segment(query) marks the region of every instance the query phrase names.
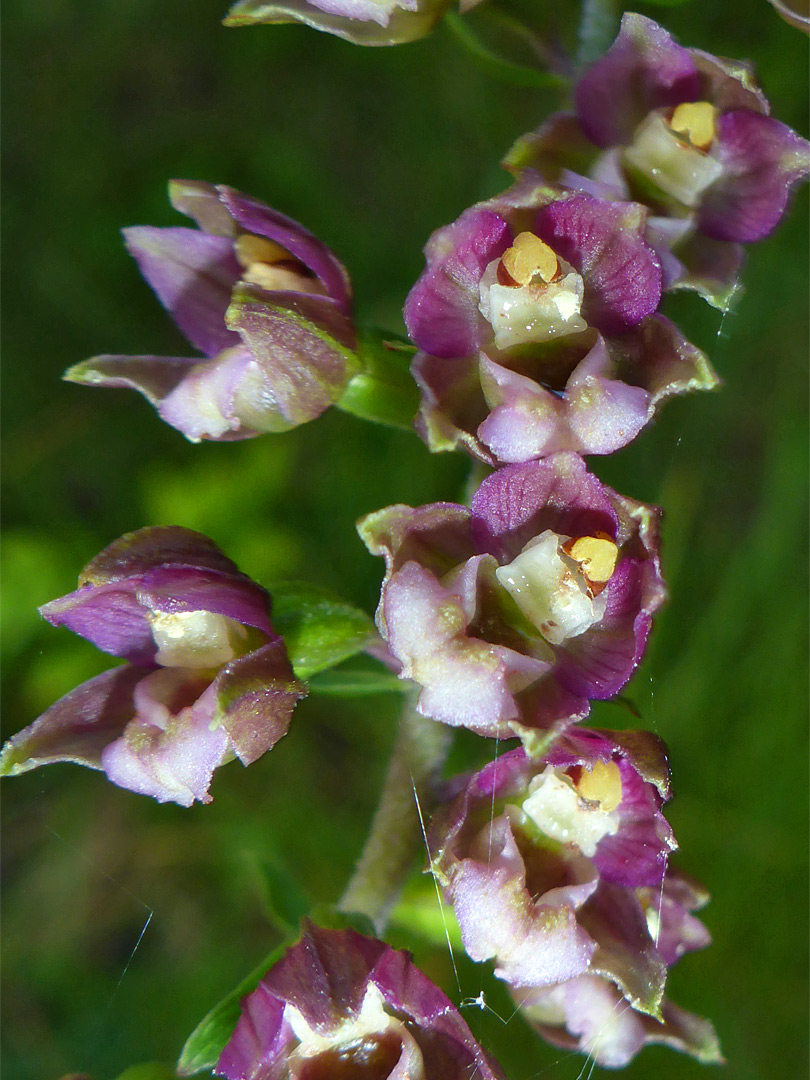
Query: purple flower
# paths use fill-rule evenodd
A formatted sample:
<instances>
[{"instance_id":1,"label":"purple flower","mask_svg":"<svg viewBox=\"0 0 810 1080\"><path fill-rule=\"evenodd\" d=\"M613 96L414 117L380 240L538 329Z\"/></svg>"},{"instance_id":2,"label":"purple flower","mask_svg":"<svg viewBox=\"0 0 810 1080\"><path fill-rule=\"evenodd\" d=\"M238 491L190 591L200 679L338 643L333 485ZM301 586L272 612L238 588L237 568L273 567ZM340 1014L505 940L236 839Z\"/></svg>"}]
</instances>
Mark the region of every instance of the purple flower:
<instances>
[{"instance_id":1,"label":"purple flower","mask_svg":"<svg viewBox=\"0 0 810 1080\"><path fill-rule=\"evenodd\" d=\"M405 321L419 350L412 369L423 396L417 429L433 451L462 446L489 464L522 462L566 450L604 455L630 442L652 418L661 400L673 394L715 386L717 379L703 354L683 338L677 328L657 312L662 293L662 263L648 240L648 212L638 203L605 199L555 188L530 169L524 169L517 184L503 195L467 210L455 223L437 231L426 246L427 267L405 302Z\"/></svg>"},{"instance_id":2,"label":"purple flower","mask_svg":"<svg viewBox=\"0 0 810 1080\"><path fill-rule=\"evenodd\" d=\"M719 307L725 307L735 287L742 254L736 245L762 239L772 231L785 212L793 187L810 172L810 144L769 114L769 106L745 64L720 59L699 50L682 48L660 25L638 14L626 13L616 42L580 78L574 94L575 114L556 114L538 131L520 140L506 158L509 166L539 168L548 177L572 187L645 202L665 221L656 246L665 264L665 287L694 287Z\"/></svg>"},{"instance_id":3,"label":"purple flower","mask_svg":"<svg viewBox=\"0 0 810 1080\"><path fill-rule=\"evenodd\" d=\"M668 867L668 858L677 845L660 808L669 795L669 778L664 743L648 732L612 732L571 729L541 758L530 758L522 748L505 754L468 780L456 798L434 816L429 839L433 871L455 913L467 953L476 961L494 960L496 975L507 982L530 1023L552 1041L590 1051L601 1065L622 1065L647 1041L664 1041L697 1053L690 1030L711 1033L711 1026L679 1011L663 999L668 969L684 952L709 944L708 932L691 913L708 899L697 885Z\"/></svg>"},{"instance_id":4,"label":"purple flower","mask_svg":"<svg viewBox=\"0 0 810 1080\"><path fill-rule=\"evenodd\" d=\"M504 467L482 482L470 509L446 502L420 507L392 506L365 517L358 528L370 552L385 556L387 571L377 615L378 626L403 674L423 687L417 705L422 714L490 736L509 737L518 733L529 748L589 713L589 699L613 697L626 683L642 656L654 613L666 597L658 560L657 509L623 497L600 483L576 454L560 453L542 461Z\"/></svg>"},{"instance_id":5,"label":"purple flower","mask_svg":"<svg viewBox=\"0 0 810 1080\"><path fill-rule=\"evenodd\" d=\"M124 230L125 241L143 275L177 325L203 358L103 355L78 364L65 373L67 380L92 385L135 388L151 402L162 418L192 441L238 439L289 429L317 417L340 397L351 377L358 371L349 279L344 268L331 251L298 223L229 187L190 181L172 181L169 186L171 205L197 222L199 229L136 227Z\"/></svg>"},{"instance_id":6,"label":"purple flower","mask_svg":"<svg viewBox=\"0 0 810 1080\"><path fill-rule=\"evenodd\" d=\"M657 970L667 969L683 954L711 943L707 930L692 913L707 904L708 895L698 883L670 868L658 889L637 889L619 901L615 888L604 896L600 891L580 911L597 943L588 972L550 987L514 987L510 990L525 1019L548 1042L567 1049L577 1049L591 1056L596 1063L605 1067L623 1067L646 1045L658 1043L689 1054L705 1064L724 1064L718 1039L711 1022L684 1010L662 996L653 1011L636 1000L625 975L636 965L644 966L649 956L657 957ZM646 932L639 918L638 904L646 921Z\"/></svg>"},{"instance_id":7,"label":"purple flower","mask_svg":"<svg viewBox=\"0 0 810 1080\"><path fill-rule=\"evenodd\" d=\"M226 26L241 26L295 22L300 22L319 30L325 31L360 45L381 46L401 44L421 38L430 32L436 23L453 4L453 0L236 0L224 21ZM460 7L463 12L480 0L462 0Z\"/></svg>"},{"instance_id":8,"label":"purple flower","mask_svg":"<svg viewBox=\"0 0 810 1080\"><path fill-rule=\"evenodd\" d=\"M215 1068L215 1074L238 1080L402 1080L502 1080L502 1075L480 1048L463 1019L444 993L414 966L408 954L349 930L325 930L306 922L302 938L265 975L254 992L243 1000L241 1017Z\"/></svg>"},{"instance_id":9,"label":"purple flower","mask_svg":"<svg viewBox=\"0 0 810 1080\"><path fill-rule=\"evenodd\" d=\"M430 846L434 854L432 868L454 908L467 953L477 961L494 959L498 976L514 986L548 986L590 972L599 943L589 931L588 913L603 883L615 885L622 900L636 887L656 889L664 878L668 856L676 846L672 832L659 810L669 791L665 750L660 740L646 732L609 733L572 728L541 759L529 757L523 749L512 750L472 777L452 804L434 819ZM645 955L643 972L625 974L626 979L636 978L635 997L654 1007L663 985L664 967ZM633 894L631 923L639 923L642 908Z\"/></svg>"},{"instance_id":10,"label":"purple flower","mask_svg":"<svg viewBox=\"0 0 810 1080\"><path fill-rule=\"evenodd\" d=\"M214 770L236 755L246 766L270 749L287 731L294 706L306 690L294 677L284 644L270 623L270 596L247 577L204 535L179 527L151 527L124 535L95 557L81 572L78 590L43 606L40 611L51 624L68 627L106 652L130 661L80 685L6 743L0 758L0 772L12 775L46 764L68 760L104 771L119 786L189 807L194 800L211 802L208 791Z\"/></svg>"}]
</instances>

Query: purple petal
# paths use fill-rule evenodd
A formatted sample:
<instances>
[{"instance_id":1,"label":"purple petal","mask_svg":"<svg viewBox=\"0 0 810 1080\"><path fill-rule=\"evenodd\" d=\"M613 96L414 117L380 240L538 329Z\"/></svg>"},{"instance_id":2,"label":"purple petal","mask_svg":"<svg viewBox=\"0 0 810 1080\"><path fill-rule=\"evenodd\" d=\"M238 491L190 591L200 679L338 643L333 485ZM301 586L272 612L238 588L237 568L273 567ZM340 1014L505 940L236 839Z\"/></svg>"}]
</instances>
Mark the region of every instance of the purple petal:
<instances>
[{"instance_id":1,"label":"purple petal","mask_svg":"<svg viewBox=\"0 0 810 1080\"><path fill-rule=\"evenodd\" d=\"M269 239L278 244L312 272L324 285L329 296L344 314L348 316L351 306L351 289L349 277L344 267L330 249L299 223L253 198L226 186L218 186L216 190L222 203L235 222L245 231Z\"/></svg>"},{"instance_id":2,"label":"purple petal","mask_svg":"<svg viewBox=\"0 0 810 1080\"><path fill-rule=\"evenodd\" d=\"M237 290L228 313L228 324L237 331L259 366L275 408L290 426L314 419L339 399L350 379L360 368L356 357L353 326L334 301L327 298L293 293L268 293L245 286Z\"/></svg>"},{"instance_id":3,"label":"purple petal","mask_svg":"<svg viewBox=\"0 0 810 1080\"><path fill-rule=\"evenodd\" d=\"M86 586L72 593L43 605L39 610L41 615L54 626L64 626L89 641L103 651L139 664L151 664L157 652L147 615L136 598L134 582L124 581L100 586Z\"/></svg>"},{"instance_id":4,"label":"purple petal","mask_svg":"<svg viewBox=\"0 0 810 1080\"><path fill-rule=\"evenodd\" d=\"M385 1000L394 1009L411 1017L415 1025L412 1030L423 1054L426 1080L469 1080L474 1077L484 1080L498 1080L502 1075L484 1053L458 1011L444 993L414 966L408 954L399 950L387 949L376 962L371 978Z\"/></svg>"},{"instance_id":5,"label":"purple petal","mask_svg":"<svg viewBox=\"0 0 810 1080\"><path fill-rule=\"evenodd\" d=\"M215 1068L215 1075L223 1076L230 1080L284 1080L288 1050L294 1044L295 1038L289 1025L284 1019L284 1004L261 981L256 989L242 1001L240 1017L230 1039L222 1051Z\"/></svg>"},{"instance_id":6,"label":"purple petal","mask_svg":"<svg viewBox=\"0 0 810 1080\"><path fill-rule=\"evenodd\" d=\"M481 380L492 411L478 429L478 436L497 461L505 463L520 463L563 450L577 449L571 438L566 422L566 405L559 395L547 390L532 379L499 365L483 354L480 360Z\"/></svg>"},{"instance_id":7,"label":"purple petal","mask_svg":"<svg viewBox=\"0 0 810 1080\"><path fill-rule=\"evenodd\" d=\"M102 754L105 747L120 736L135 712L133 693L139 682L149 673L149 669L125 665L106 672L84 683L60 699L35 721L5 743L0 758L0 775L16 775L42 765L65 761L72 762L96 769L102 769Z\"/></svg>"},{"instance_id":8,"label":"purple petal","mask_svg":"<svg viewBox=\"0 0 810 1080\"><path fill-rule=\"evenodd\" d=\"M443 13L443 5L406 0L371 5L367 0L317 0L237 0L224 20L226 26L241 26L298 21L315 29L328 32L359 45L374 46L387 46L413 41L426 35Z\"/></svg>"},{"instance_id":9,"label":"purple petal","mask_svg":"<svg viewBox=\"0 0 810 1080\"><path fill-rule=\"evenodd\" d=\"M411 372L420 390L421 402L415 425L417 432L432 452L456 449L460 444L471 454L488 464L494 464L493 458L474 434L487 415L487 404L482 394L477 362L474 357L438 358L419 351L411 364Z\"/></svg>"},{"instance_id":10,"label":"purple petal","mask_svg":"<svg viewBox=\"0 0 810 1080\"><path fill-rule=\"evenodd\" d=\"M225 313L230 301L231 290L241 274L241 269L233 253L233 244L229 239L186 228L133 227L123 230L127 249L136 260L142 274L189 341L209 358L223 349L238 345L238 338L225 326Z\"/></svg>"},{"instance_id":11,"label":"purple petal","mask_svg":"<svg viewBox=\"0 0 810 1080\"><path fill-rule=\"evenodd\" d=\"M440 577L475 553L470 530L470 510L453 503L435 503L416 508L398 504L367 515L358 522L358 532L371 554L384 556L388 575L395 572L408 562L415 561Z\"/></svg>"},{"instance_id":12,"label":"purple petal","mask_svg":"<svg viewBox=\"0 0 810 1080\"><path fill-rule=\"evenodd\" d=\"M260 433L253 424L262 424L262 430L285 430L294 425L281 421L274 422L279 412L270 394L266 393L260 401L264 407L246 410L240 398L240 389L263 380L258 364L245 347L226 350L211 360L196 364L186 370L175 386L159 401L154 403L161 418L195 443L202 440L229 441L253 437Z\"/></svg>"},{"instance_id":13,"label":"purple petal","mask_svg":"<svg viewBox=\"0 0 810 1080\"><path fill-rule=\"evenodd\" d=\"M597 876L574 880L533 899L527 888L526 870L506 818L502 817L492 824L490 831L491 860L487 863L465 858L456 865L448 891L468 954L476 961L495 959L495 974L512 985L546 985L572 978L586 971L595 947L587 933L578 925L575 908L584 902L597 886Z\"/></svg>"},{"instance_id":14,"label":"purple petal","mask_svg":"<svg viewBox=\"0 0 810 1080\"><path fill-rule=\"evenodd\" d=\"M477 549L489 552L503 562L509 561L534 537L548 529L563 535L574 536L593 535L601 531L615 538L618 526L618 518L606 494L608 490L588 471L583 460L573 453L561 453L537 462L506 466L484 480L472 500L472 530Z\"/></svg>"},{"instance_id":15,"label":"purple petal","mask_svg":"<svg viewBox=\"0 0 810 1080\"><path fill-rule=\"evenodd\" d=\"M213 690L216 696L216 721L227 734L231 748L244 765L249 765L274 746L288 731L293 710L299 700L306 696L306 687L294 677L283 640L277 636L274 641L228 663L220 671L214 681Z\"/></svg>"},{"instance_id":16,"label":"purple petal","mask_svg":"<svg viewBox=\"0 0 810 1080\"><path fill-rule=\"evenodd\" d=\"M459 598L416 563L410 562L397 572L385 586L379 615L381 628L392 652L403 665L403 677L412 678L423 688L418 701L419 712L445 723L467 727L486 735L507 735L506 721L519 719L520 712L513 695L547 672L547 663L466 635L469 618Z\"/></svg>"},{"instance_id":17,"label":"purple petal","mask_svg":"<svg viewBox=\"0 0 810 1080\"><path fill-rule=\"evenodd\" d=\"M657 314L647 319L639 326L611 342L619 361L631 374L633 382L638 383L650 396L652 412L668 397L696 390L709 390L717 388L720 381L705 354L686 339L677 326L663 316Z\"/></svg>"},{"instance_id":18,"label":"purple petal","mask_svg":"<svg viewBox=\"0 0 810 1080\"><path fill-rule=\"evenodd\" d=\"M508 224L499 214L482 207L474 207L464 212L456 222L435 232L426 246L427 267L409 294L405 304L405 320L410 336L419 347L434 356L447 358L471 355L491 334L491 329L479 310L479 283L487 265L502 255L511 242L512 234Z\"/></svg>"},{"instance_id":19,"label":"purple petal","mask_svg":"<svg viewBox=\"0 0 810 1080\"><path fill-rule=\"evenodd\" d=\"M214 771L225 760L229 741L223 729L211 728L215 713L214 697L208 678L182 669L162 668L143 678L134 690L135 715L119 738L108 745L102 753L102 766L111 782L138 793L152 796L160 802L172 801L188 807L196 800L206 803L211 801L208 791Z\"/></svg>"},{"instance_id":20,"label":"purple petal","mask_svg":"<svg viewBox=\"0 0 810 1080\"><path fill-rule=\"evenodd\" d=\"M661 298L662 270L657 256L644 238L646 212L639 204L611 202L582 194L558 200L540 210L533 230L584 277L586 289L582 312L588 324L605 333L619 333L637 324L657 309Z\"/></svg>"},{"instance_id":21,"label":"purple petal","mask_svg":"<svg viewBox=\"0 0 810 1080\"><path fill-rule=\"evenodd\" d=\"M735 110L718 117L717 132L711 153L723 165L723 175L704 195L698 214L700 228L709 236L719 240L749 242L763 238L775 228L786 208L792 187L810 172L810 144L776 119L745 110Z\"/></svg>"},{"instance_id":22,"label":"purple petal","mask_svg":"<svg viewBox=\"0 0 810 1080\"><path fill-rule=\"evenodd\" d=\"M636 127L650 111L699 99L701 87L699 73L688 51L678 45L668 33L654 21L634 13L625 13L619 34L607 53L593 64L579 81L575 91L577 115L586 134L600 147L629 142Z\"/></svg>"},{"instance_id":23,"label":"purple petal","mask_svg":"<svg viewBox=\"0 0 810 1080\"><path fill-rule=\"evenodd\" d=\"M685 953L706 947L712 942L706 927L691 913L704 907L710 896L698 882L677 870L669 869L660 888L639 891L640 896L648 911L648 919L652 916L656 928L655 937L656 948L669 968Z\"/></svg>"},{"instance_id":24,"label":"purple petal","mask_svg":"<svg viewBox=\"0 0 810 1080\"><path fill-rule=\"evenodd\" d=\"M79 586L104 584L140 576L151 570L170 564L174 564L227 574L246 580L234 562L227 557L212 540L203 534L180 526L150 526L125 534L110 544L84 567L79 577Z\"/></svg>"},{"instance_id":25,"label":"purple petal","mask_svg":"<svg viewBox=\"0 0 810 1080\"><path fill-rule=\"evenodd\" d=\"M591 958L590 971L606 976L619 987L623 995L635 1008L659 1018L667 972L666 966L656 949L649 933L644 911L635 894L630 890L603 880L594 894L579 911L578 919L599 946Z\"/></svg>"}]
</instances>

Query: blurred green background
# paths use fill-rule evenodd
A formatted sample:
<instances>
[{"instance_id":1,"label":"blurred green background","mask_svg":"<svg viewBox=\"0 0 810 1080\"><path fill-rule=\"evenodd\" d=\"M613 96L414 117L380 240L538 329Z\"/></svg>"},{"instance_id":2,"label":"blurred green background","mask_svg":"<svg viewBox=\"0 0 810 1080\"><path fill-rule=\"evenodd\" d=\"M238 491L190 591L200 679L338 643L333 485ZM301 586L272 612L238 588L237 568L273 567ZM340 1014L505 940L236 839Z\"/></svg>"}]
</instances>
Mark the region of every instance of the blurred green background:
<instances>
[{"instance_id":1,"label":"blurred green background","mask_svg":"<svg viewBox=\"0 0 810 1080\"><path fill-rule=\"evenodd\" d=\"M59 383L64 367L99 352L188 352L121 246L116 230L127 224L181 224L164 197L169 176L230 183L301 220L339 252L354 277L360 319L397 331L403 297L422 266L421 247L431 230L506 183L496 163L509 144L559 103L554 93L510 87L479 71L443 28L419 45L365 51L300 27L223 30L224 0L12 0L5 11L5 258L3 724L6 738L78 683L110 665L93 647L39 621L35 606L72 589L80 566L119 534L147 524L176 523L206 531L252 576L266 583L287 577L321 582L371 611L382 571L354 535L355 518L383 504L460 497L468 467L461 456L430 457L416 438L334 413L290 434L231 445L189 445L132 392L91 390ZM668 740L677 796L668 813L683 847L678 864L704 880L715 896L706 916L715 946L685 959L671 976L672 997L715 1020L734 1080L807 1075L807 983L807 191L776 235L750 251L742 303L725 320L691 296L672 301L671 312L711 356L726 383L721 393L670 402L657 425L623 453L591 464L612 486L666 507L665 556L672 597L630 693L646 725ZM359 851L396 725L396 694L353 702L313 697L299 708L289 737L248 771L234 764L216 776L213 805L184 811L117 789L92 772L64 765L4 783L4 1063L6 1080L39 1080L78 1070L108 1080L138 1060L173 1061L191 1027L279 940L268 915L268 881L286 873L316 900L336 899ZM641 6L690 45L754 61L778 117L807 135L807 49L804 37L781 22L765 0L693 2L678 8ZM578 1078L584 1059L545 1047L524 1024L466 1008L467 1021L500 1058L511 1080ZM626 1071L631 1078L698 1078L700 1065L653 1047ZM471 965L461 965L463 995L484 993L503 1018L512 1013L499 986ZM456 990L446 951L414 942L419 963L452 994ZM538 6L538 18L569 37L577 15L572 5ZM632 726L634 717L615 703L593 709L597 726ZM492 753L489 744L463 737L454 760L471 763Z\"/></svg>"}]
</instances>

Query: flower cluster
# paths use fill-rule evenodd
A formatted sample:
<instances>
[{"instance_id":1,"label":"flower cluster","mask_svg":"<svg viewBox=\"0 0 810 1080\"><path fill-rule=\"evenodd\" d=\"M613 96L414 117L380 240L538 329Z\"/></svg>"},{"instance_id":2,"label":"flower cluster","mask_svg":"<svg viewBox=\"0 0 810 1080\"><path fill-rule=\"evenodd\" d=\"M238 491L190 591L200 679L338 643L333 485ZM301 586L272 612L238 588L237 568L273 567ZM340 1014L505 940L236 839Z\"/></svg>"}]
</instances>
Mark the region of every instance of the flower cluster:
<instances>
[{"instance_id":1,"label":"flower cluster","mask_svg":"<svg viewBox=\"0 0 810 1080\"><path fill-rule=\"evenodd\" d=\"M573 112L558 113L516 143L505 160L515 183L435 232L425 248L427 265L405 301L404 320L417 350L411 369L422 396L416 428L432 451L462 447L489 469L469 504L393 505L366 515L357 526L370 552L386 560L373 650L418 689L418 713L488 738L521 740L479 772L448 781L427 834L433 872L454 912L469 957L492 962L528 1022L549 1042L587 1052L600 1066L624 1066L646 1043L663 1042L708 1063L723 1060L712 1024L667 1001L667 972L681 956L710 942L695 914L708 900L702 887L668 864L677 842L661 810L670 793L665 746L652 733L582 729L594 700L615 698L637 669L666 590L659 561L659 509L613 491L591 473L581 455L612 453L635 439L667 397L718 385L709 361L661 311L668 290L692 289L723 310L738 286L743 244L765 237L784 215L794 185L810 171L810 145L773 117L748 68L681 46L650 19L627 13L614 45L573 86ZM180 527L157 527L122 536L84 567L77 591L43 606L41 614L127 662L76 688L5 745L0 770L8 775L67 760L103 770L114 783L165 802L208 802L213 772L234 757L251 764L286 734L295 704L306 693L271 622L271 600L204 536ZM331 251L298 223L229 187L175 180L169 200L199 228L130 228L124 238L145 279L201 358L101 355L69 369L66 378L86 384L135 388L190 441L240 439L288 429L317 417L372 371L360 358L347 272ZM352 930L325 930L306 922L302 938L268 971L248 998L215 1070L229 1080L501 1080L452 1003L402 953ZM450 4L444 0L239 0L229 23L301 21L365 44L390 44L424 35Z\"/></svg>"},{"instance_id":2,"label":"flower cluster","mask_svg":"<svg viewBox=\"0 0 810 1080\"><path fill-rule=\"evenodd\" d=\"M588 454L609 454L633 440L668 396L717 386L718 380L707 359L659 310L665 291L691 287L724 309L738 286L742 243L760 239L775 227L785 210L792 187L810 171L810 145L768 114L768 106L746 67L678 46L658 24L633 13L624 16L620 34L611 49L582 75L573 92L577 112L555 114L539 130L520 139L505 159L517 180L511 189L464 212L456 222L435 232L425 248L427 267L408 297L404 313L409 332L419 348L412 370L423 396L417 428L432 451L462 447L489 465L527 461L566 449Z\"/></svg>"},{"instance_id":3,"label":"flower cluster","mask_svg":"<svg viewBox=\"0 0 810 1080\"><path fill-rule=\"evenodd\" d=\"M246 765L259 758L286 734L296 702L305 695L305 688L293 675L283 640L271 627L269 594L245 576L206 536L181 527L153 527L123 536L95 557L81 572L78 590L43 606L40 613L55 626L66 626L108 653L129 661L77 687L5 744L0 761L2 774L16 774L41 765L67 761L103 770L111 781L130 790L188 806L194 801L211 802L208 792L214 770L236 756Z\"/></svg>"}]
</instances>

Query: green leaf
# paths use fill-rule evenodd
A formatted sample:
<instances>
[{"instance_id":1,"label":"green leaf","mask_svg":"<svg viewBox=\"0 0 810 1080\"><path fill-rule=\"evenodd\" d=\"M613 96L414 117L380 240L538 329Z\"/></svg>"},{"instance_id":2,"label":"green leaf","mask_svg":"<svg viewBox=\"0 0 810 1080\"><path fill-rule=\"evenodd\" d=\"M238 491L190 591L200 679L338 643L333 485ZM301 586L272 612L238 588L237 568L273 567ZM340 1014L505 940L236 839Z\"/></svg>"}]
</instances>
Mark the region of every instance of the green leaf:
<instances>
[{"instance_id":1,"label":"green leaf","mask_svg":"<svg viewBox=\"0 0 810 1080\"><path fill-rule=\"evenodd\" d=\"M559 86L564 87L568 85L567 80L559 75L525 66L500 56L481 40L471 27L469 20L453 12L447 12L444 17L445 24L457 40L482 69L498 79L518 86L540 88Z\"/></svg>"},{"instance_id":2,"label":"green leaf","mask_svg":"<svg viewBox=\"0 0 810 1080\"><path fill-rule=\"evenodd\" d=\"M131 1066L118 1076L116 1080L176 1080L177 1075L174 1069L162 1063L150 1062Z\"/></svg>"},{"instance_id":3,"label":"green leaf","mask_svg":"<svg viewBox=\"0 0 810 1080\"><path fill-rule=\"evenodd\" d=\"M272 621L275 628L284 638L296 677L306 680L316 673L332 667L361 651L376 633L372 619L362 611L332 593L312 585L297 582L279 584L271 589L273 596Z\"/></svg>"},{"instance_id":4,"label":"green leaf","mask_svg":"<svg viewBox=\"0 0 810 1080\"><path fill-rule=\"evenodd\" d=\"M363 369L352 378L336 406L342 410L366 420L396 427L410 429L419 406L419 394L409 370L410 362L416 350L414 346L392 335L373 330L367 330L360 333L357 352Z\"/></svg>"},{"instance_id":5,"label":"green leaf","mask_svg":"<svg viewBox=\"0 0 810 1080\"><path fill-rule=\"evenodd\" d=\"M188 1077L214 1067L223 1048L229 1039L239 1018L241 999L254 990L263 976L298 936L297 930L294 939L292 935L274 950L230 993L211 1009L190 1035L183 1048L177 1066L177 1074L182 1077Z\"/></svg>"},{"instance_id":6,"label":"green leaf","mask_svg":"<svg viewBox=\"0 0 810 1080\"><path fill-rule=\"evenodd\" d=\"M286 868L278 863L264 858L256 857L251 860L266 911L277 929L286 936L295 935L302 919L310 910L312 905L294 877Z\"/></svg>"},{"instance_id":7,"label":"green leaf","mask_svg":"<svg viewBox=\"0 0 810 1080\"><path fill-rule=\"evenodd\" d=\"M389 672L361 670L338 670L316 675L308 685L312 693L338 697L357 697L391 692L404 693L409 689L409 684Z\"/></svg>"}]
</instances>

